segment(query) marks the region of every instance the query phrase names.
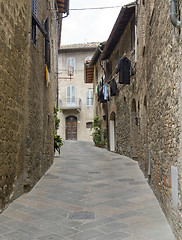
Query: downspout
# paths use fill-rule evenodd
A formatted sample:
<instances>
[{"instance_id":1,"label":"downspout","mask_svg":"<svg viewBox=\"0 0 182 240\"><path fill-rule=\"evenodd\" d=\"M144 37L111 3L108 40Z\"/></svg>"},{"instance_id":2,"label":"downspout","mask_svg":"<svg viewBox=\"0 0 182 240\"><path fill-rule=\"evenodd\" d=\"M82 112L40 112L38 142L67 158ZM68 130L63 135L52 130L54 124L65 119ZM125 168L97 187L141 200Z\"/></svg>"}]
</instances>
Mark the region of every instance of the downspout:
<instances>
[{"instance_id":1,"label":"downspout","mask_svg":"<svg viewBox=\"0 0 182 240\"><path fill-rule=\"evenodd\" d=\"M170 6L170 15L171 21L174 27L178 28L179 30L181 27L181 23L177 18L177 6L178 0L169 0Z\"/></svg>"}]
</instances>

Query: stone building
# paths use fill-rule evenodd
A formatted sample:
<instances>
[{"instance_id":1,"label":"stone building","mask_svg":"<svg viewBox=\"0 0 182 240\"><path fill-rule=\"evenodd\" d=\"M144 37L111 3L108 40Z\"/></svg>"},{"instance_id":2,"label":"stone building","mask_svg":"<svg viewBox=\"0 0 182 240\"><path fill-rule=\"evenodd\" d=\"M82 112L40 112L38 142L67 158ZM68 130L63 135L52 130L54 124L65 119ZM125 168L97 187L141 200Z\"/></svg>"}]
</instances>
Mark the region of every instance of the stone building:
<instances>
[{"instance_id":1,"label":"stone building","mask_svg":"<svg viewBox=\"0 0 182 240\"><path fill-rule=\"evenodd\" d=\"M77 44L61 46L59 50L59 74L58 78L59 82L59 106L61 110L59 115L60 119L60 126L59 133L62 138L68 140L79 140L92 141L92 132L91 130L93 118L93 67L89 67L88 65L96 48L99 43L88 43L86 44Z\"/></svg>"},{"instance_id":2,"label":"stone building","mask_svg":"<svg viewBox=\"0 0 182 240\"><path fill-rule=\"evenodd\" d=\"M31 189L53 162L54 150L53 138L54 134L54 107L56 96L55 90L57 78L57 61L58 45L60 37L61 17L63 14L67 14L68 1L46 0L25 0L13 1L8 0L0 2L0 17L1 21L0 42L0 107L1 110L0 115L0 211L10 202L21 194Z\"/></svg>"},{"instance_id":3,"label":"stone building","mask_svg":"<svg viewBox=\"0 0 182 240\"><path fill-rule=\"evenodd\" d=\"M90 65L95 65L94 78L94 89L96 89L94 96L94 102L95 110L94 115L98 115L102 120L102 127L107 130L107 135L108 147L111 151L115 151L129 156L133 158L137 158L137 154L136 138L137 132L135 108L136 108L134 100L135 90L135 76L134 72L135 64L135 4L132 3L122 8L111 33L106 43L100 44L91 61ZM121 58L127 58L131 63L132 78L131 79L130 84L119 84L119 73L116 73L117 66ZM102 101L98 95L102 90L104 85L106 86L109 94L108 100ZM111 94L113 82L118 86L115 94ZM130 129L131 121L133 125L132 129ZM132 107L133 113L129 112ZM100 68L100 61L102 66Z\"/></svg>"},{"instance_id":4,"label":"stone building","mask_svg":"<svg viewBox=\"0 0 182 240\"><path fill-rule=\"evenodd\" d=\"M148 169L149 178L151 186L159 201L171 225L175 232L178 240L182 238L182 232L181 228L182 222L182 176L181 165L182 161L181 156L182 136L181 106L182 99L181 68L181 57L182 47L181 30L174 27L171 22L170 17L170 4L171 6L171 17L172 21L181 13L182 5L177 1L172 1L168 2L149 0L151 1L138 1L137 36L138 41L137 52L137 69L136 73L137 85L137 114L139 118L140 126L140 163L144 172ZM146 169L147 163L149 163Z\"/></svg>"},{"instance_id":5,"label":"stone building","mask_svg":"<svg viewBox=\"0 0 182 240\"><path fill-rule=\"evenodd\" d=\"M102 103L98 102L98 92L94 92L94 114L101 116L103 123L103 129L107 128L108 142L108 148L113 151L126 155L137 160L158 199L161 206L176 235L177 239L182 239L182 233L181 229L182 221L182 173L181 161L182 153L182 127L181 123L182 113L181 109L182 105L182 87L181 74L182 70L181 63L182 42L180 24L178 15L180 20L182 4L175 1L168 2L149 0L151 1L140 0L134 4L130 4L123 7L114 26L109 38L106 43L99 46L91 61L91 65L94 65L94 88L99 85L101 78L106 83L109 93L112 80L115 79L117 86L117 90L115 96L110 96L108 101ZM126 57L131 61L130 78L130 84L119 84L119 74L117 73L118 60Z\"/></svg>"}]
</instances>

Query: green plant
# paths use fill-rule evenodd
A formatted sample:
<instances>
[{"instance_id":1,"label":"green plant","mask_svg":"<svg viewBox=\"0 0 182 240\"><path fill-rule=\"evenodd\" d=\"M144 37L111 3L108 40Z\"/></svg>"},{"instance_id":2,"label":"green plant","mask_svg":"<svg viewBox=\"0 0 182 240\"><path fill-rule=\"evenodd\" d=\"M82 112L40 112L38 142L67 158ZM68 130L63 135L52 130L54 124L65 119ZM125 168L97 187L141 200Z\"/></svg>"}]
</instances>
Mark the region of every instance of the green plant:
<instances>
[{"instance_id":1,"label":"green plant","mask_svg":"<svg viewBox=\"0 0 182 240\"><path fill-rule=\"evenodd\" d=\"M104 138L105 129L104 132L101 128L102 119L100 118L96 115L94 118L94 119L92 123L92 129L94 129L94 130L93 134L92 132L93 140L96 146L101 147L105 145L106 143L105 136Z\"/></svg>"},{"instance_id":2,"label":"green plant","mask_svg":"<svg viewBox=\"0 0 182 240\"><path fill-rule=\"evenodd\" d=\"M57 151L58 151L60 155L60 149L63 144L63 142L62 138L58 135L57 134L57 130L59 129L60 119L58 117L58 112L60 112L59 108L56 106L54 108L54 115L55 123L54 138L54 152Z\"/></svg>"}]
</instances>

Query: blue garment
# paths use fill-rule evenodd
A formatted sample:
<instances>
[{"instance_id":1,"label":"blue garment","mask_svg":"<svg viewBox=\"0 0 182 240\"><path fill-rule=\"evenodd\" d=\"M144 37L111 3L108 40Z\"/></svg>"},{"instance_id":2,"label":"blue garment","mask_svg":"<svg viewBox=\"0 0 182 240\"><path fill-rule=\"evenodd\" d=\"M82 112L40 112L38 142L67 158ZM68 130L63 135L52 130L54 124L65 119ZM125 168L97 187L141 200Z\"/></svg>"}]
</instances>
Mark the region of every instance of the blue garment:
<instances>
[{"instance_id":1,"label":"blue garment","mask_svg":"<svg viewBox=\"0 0 182 240\"><path fill-rule=\"evenodd\" d=\"M108 95L107 84L104 84L103 88L104 100L108 101L106 100L108 100Z\"/></svg>"}]
</instances>

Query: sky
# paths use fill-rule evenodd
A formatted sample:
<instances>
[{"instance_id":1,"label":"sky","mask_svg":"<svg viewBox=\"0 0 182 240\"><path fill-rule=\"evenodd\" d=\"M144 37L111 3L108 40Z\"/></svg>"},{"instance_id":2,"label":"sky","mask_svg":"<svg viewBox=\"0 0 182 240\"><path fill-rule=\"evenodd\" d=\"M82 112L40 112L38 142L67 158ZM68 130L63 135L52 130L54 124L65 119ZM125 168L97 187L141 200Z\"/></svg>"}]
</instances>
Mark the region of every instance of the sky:
<instances>
[{"instance_id":1,"label":"sky","mask_svg":"<svg viewBox=\"0 0 182 240\"><path fill-rule=\"evenodd\" d=\"M71 9L90 8L107 7L118 6L122 6L134 1L130 0L70 0L70 7L70 11L68 17L63 18L62 28L61 45L74 44L82 43L97 42L102 42L107 40L109 36L117 18L121 9L122 8L114 8L94 10L83 10L75 11Z\"/></svg>"}]
</instances>

